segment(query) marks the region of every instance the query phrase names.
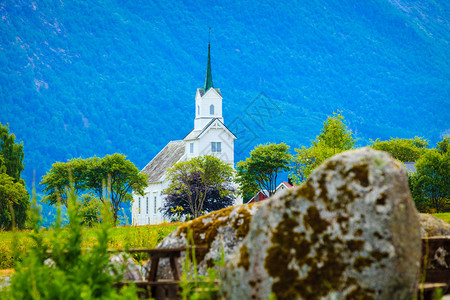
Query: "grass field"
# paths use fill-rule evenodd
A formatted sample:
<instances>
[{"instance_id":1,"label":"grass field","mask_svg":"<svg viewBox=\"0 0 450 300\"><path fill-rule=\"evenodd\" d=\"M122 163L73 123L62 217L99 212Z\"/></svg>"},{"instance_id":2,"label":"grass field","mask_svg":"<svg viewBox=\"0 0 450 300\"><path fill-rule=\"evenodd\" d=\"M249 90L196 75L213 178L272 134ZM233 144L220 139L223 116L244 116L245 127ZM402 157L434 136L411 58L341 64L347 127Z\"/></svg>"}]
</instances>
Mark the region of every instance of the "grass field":
<instances>
[{"instance_id":1,"label":"grass field","mask_svg":"<svg viewBox=\"0 0 450 300\"><path fill-rule=\"evenodd\" d=\"M448 223L450 223L450 213L437 213L432 215L435 216L438 218L439 218Z\"/></svg>"},{"instance_id":2,"label":"grass field","mask_svg":"<svg viewBox=\"0 0 450 300\"><path fill-rule=\"evenodd\" d=\"M179 226L179 223L163 223L158 225L140 226L130 226L116 227L112 229L112 237L109 247L112 249L122 249L126 247L133 248L153 248L171 232ZM0 232L0 269L8 269L14 267L12 248L12 242L15 235L11 232ZM31 245L32 241L28 236L28 232L26 231L16 232L19 251L24 251ZM85 229L83 236L83 247L88 248L92 247L96 240L96 228L91 229ZM432 214L450 224L450 213ZM50 230L45 233L51 236L52 230ZM140 257L135 257L139 259Z\"/></svg>"},{"instance_id":3,"label":"grass field","mask_svg":"<svg viewBox=\"0 0 450 300\"><path fill-rule=\"evenodd\" d=\"M122 249L126 247L131 248L153 248L170 233L179 226L179 223L163 223L158 225L140 226L132 226L116 227L112 229L111 240L108 248L115 249ZM14 232L0 232L0 269L6 269L14 267L14 262L12 250L12 245L14 237ZM18 248L20 251L24 251L32 244L32 240L29 237L29 232L26 231L16 232L18 244ZM96 240L96 228L91 229L86 229L83 233L83 247L88 248L92 247ZM54 232L50 230L44 233L49 236Z\"/></svg>"}]
</instances>

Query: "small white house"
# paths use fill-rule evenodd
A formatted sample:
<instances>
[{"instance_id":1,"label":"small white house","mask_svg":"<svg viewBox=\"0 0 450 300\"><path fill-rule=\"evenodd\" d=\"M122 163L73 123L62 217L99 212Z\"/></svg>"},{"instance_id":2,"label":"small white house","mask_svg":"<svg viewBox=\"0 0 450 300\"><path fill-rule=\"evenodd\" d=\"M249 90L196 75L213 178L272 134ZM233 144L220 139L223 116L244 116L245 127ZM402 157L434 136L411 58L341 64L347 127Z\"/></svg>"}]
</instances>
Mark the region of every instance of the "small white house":
<instances>
[{"instance_id":1,"label":"small white house","mask_svg":"<svg viewBox=\"0 0 450 300\"><path fill-rule=\"evenodd\" d=\"M148 175L148 186L145 190L144 197L133 193L132 216L132 221L133 225L157 224L161 222L165 221L162 214L159 209L163 205L164 197L162 191L168 187L168 183L166 179L166 172L174 163L190 159L194 157L205 155L213 155L234 167L234 141L237 137L225 126L222 114L222 95L219 89L213 87L211 67L210 44L208 44L208 53L206 77L204 88L198 88L195 97L195 108L194 128L183 140L171 141L147 164L141 172ZM239 199L236 204L242 203L242 199Z\"/></svg>"}]
</instances>

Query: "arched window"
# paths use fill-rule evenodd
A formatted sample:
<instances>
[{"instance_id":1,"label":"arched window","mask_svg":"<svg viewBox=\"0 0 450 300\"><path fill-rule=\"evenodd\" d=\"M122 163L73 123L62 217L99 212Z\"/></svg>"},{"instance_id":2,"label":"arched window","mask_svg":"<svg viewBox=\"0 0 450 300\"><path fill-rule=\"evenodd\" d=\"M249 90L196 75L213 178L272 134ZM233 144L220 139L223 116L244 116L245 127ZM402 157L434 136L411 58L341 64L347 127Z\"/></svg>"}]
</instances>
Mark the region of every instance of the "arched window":
<instances>
[{"instance_id":1,"label":"arched window","mask_svg":"<svg viewBox=\"0 0 450 300\"><path fill-rule=\"evenodd\" d=\"M201 114L200 113L200 107L198 104L197 109L197 115Z\"/></svg>"},{"instance_id":2,"label":"arched window","mask_svg":"<svg viewBox=\"0 0 450 300\"><path fill-rule=\"evenodd\" d=\"M210 115L214 115L214 105L211 105L210 108Z\"/></svg>"}]
</instances>

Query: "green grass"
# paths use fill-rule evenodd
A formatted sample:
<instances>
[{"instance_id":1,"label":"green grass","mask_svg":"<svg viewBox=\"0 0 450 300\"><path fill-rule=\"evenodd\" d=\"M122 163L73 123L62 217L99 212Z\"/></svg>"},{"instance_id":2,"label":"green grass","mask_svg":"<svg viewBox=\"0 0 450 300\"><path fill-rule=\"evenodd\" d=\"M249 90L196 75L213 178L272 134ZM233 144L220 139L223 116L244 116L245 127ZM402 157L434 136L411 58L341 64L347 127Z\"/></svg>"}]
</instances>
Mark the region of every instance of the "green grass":
<instances>
[{"instance_id":1,"label":"green grass","mask_svg":"<svg viewBox=\"0 0 450 300\"><path fill-rule=\"evenodd\" d=\"M450 223L450 213L434 213L436 214L431 214L434 216L448 223Z\"/></svg>"},{"instance_id":2,"label":"green grass","mask_svg":"<svg viewBox=\"0 0 450 300\"><path fill-rule=\"evenodd\" d=\"M123 249L127 247L132 248L153 248L170 233L179 226L179 223L163 223L158 225L140 226L132 226L116 227L112 229L112 237L108 248L115 249ZM12 250L12 244L14 233L9 231L0 232L0 269L14 268L14 262ZM96 241L95 228L86 229L83 233L83 247L87 248L91 248ZM32 241L28 236L28 231L16 232L18 243L18 247L21 252L31 245ZM51 230L48 230L45 234L49 236L54 232ZM144 257L135 257L138 259L140 258L145 259Z\"/></svg>"}]
</instances>

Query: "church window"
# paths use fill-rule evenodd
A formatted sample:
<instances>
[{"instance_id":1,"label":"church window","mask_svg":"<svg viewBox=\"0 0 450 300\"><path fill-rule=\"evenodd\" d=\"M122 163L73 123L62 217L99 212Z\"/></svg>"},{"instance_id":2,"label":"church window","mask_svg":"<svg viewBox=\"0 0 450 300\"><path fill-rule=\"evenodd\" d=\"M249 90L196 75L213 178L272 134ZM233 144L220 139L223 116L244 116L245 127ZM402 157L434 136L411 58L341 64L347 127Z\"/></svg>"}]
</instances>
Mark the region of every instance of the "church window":
<instances>
[{"instance_id":1,"label":"church window","mask_svg":"<svg viewBox=\"0 0 450 300\"><path fill-rule=\"evenodd\" d=\"M139 196L138 201L138 213L140 213L141 205L141 200Z\"/></svg>"},{"instance_id":2,"label":"church window","mask_svg":"<svg viewBox=\"0 0 450 300\"><path fill-rule=\"evenodd\" d=\"M149 210L148 204L149 200L148 197L146 197L146 213L148 216Z\"/></svg>"},{"instance_id":3,"label":"church window","mask_svg":"<svg viewBox=\"0 0 450 300\"><path fill-rule=\"evenodd\" d=\"M200 107L198 104L197 109L197 115L200 115Z\"/></svg>"},{"instance_id":4,"label":"church window","mask_svg":"<svg viewBox=\"0 0 450 300\"><path fill-rule=\"evenodd\" d=\"M194 143L190 143L190 153L193 153L194 151Z\"/></svg>"},{"instance_id":5,"label":"church window","mask_svg":"<svg viewBox=\"0 0 450 300\"><path fill-rule=\"evenodd\" d=\"M210 115L214 115L214 105L211 105L210 108Z\"/></svg>"},{"instance_id":6,"label":"church window","mask_svg":"<svg viewBox=\"0 0 450 300\"><path fill-rule=\"evenodd\" d=\"M211 142L211 152L221 152L221 142Z\"/></svg>"},{"instance_id":7,"label":"church window","mask_svg":"<svg viewBox=\"0 0 450 300\"><path fill-rule=\"evenodd\" d=\"M158 197L154 196L154 214L158 213L157 212L157 198Z\"/></svg>"}]
</instances>

